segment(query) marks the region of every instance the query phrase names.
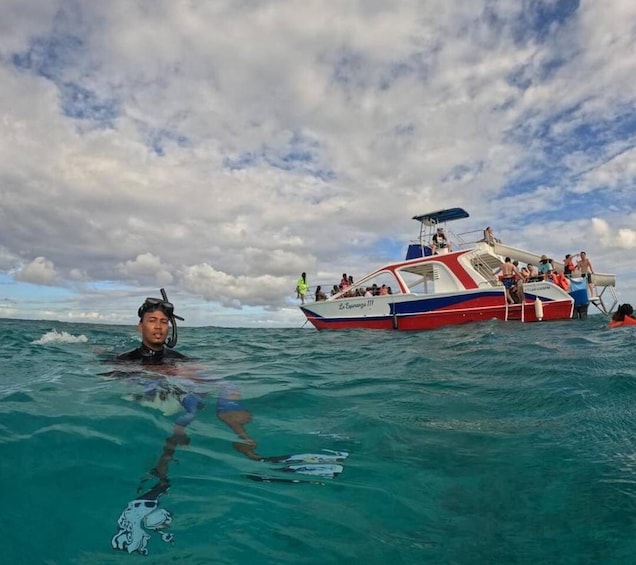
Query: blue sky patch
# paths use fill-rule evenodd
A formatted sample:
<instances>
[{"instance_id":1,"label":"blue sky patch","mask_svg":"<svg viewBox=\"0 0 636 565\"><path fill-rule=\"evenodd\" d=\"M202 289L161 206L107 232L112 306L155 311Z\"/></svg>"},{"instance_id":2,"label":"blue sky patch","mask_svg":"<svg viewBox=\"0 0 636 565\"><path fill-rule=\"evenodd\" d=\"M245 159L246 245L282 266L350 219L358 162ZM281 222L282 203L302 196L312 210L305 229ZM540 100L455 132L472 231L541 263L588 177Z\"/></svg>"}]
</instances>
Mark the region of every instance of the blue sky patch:
<instances>
[{"instance_id":1,"label":"blue sky patch","mask_svg":"<svg viewBox=\"0 0 636 565\"><path fill-rule=\"evenodd\" d=\"M64 115L77 119L94 121L98 127L112 127L119 113L119 103L115 98L101 96L93 90L76 81L68 80L67 76L71 74L76 77L77 72L69 72L69 69L76 69L78 62L84 55L85 43L79 36L65 34L60 34L42 38L37 38L31 44L28 50L14 54L11 59L14 66L20 70L44 77L54 83L58 88L61 108Z\"/></svg>"},{"instance_id":2,"label":"blue sky patch","mask_svg":"<svg viewBox=\"0 0 636 565\"><path fill-rule=\"evenodd\" d=\"M240 170L255 166L266 164L274 168L311 175L322 180L332 180L336 178L335 172L331 169L321 166L325 160L321 154L322 149L319 143L299 133L295 133L286 146L282 148L264 145L260 152L250 151L233 156L225 157L224 166L231 170Z\"/></svg>"}]
</instances>

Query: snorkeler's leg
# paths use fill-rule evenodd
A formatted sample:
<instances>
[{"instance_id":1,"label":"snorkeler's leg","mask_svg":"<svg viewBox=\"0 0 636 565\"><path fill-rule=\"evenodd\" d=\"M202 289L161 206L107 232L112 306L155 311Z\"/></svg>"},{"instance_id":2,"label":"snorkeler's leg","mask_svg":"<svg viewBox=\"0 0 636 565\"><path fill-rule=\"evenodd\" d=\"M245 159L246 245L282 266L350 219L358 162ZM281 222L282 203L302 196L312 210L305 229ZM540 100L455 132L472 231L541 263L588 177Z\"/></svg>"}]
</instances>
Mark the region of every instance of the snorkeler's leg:
<instances>
[{"instance_id":1,"label":"snorkeler's leg","mask_svg":"<svg viewBox=\"0 0 636 565\"><path fill-rule=\"evenodd\" d=\"M252 414L248 411L243 409L232 411L217 411L217 417L229 427L237 436L244 441L233 443L233 447L241 453L251 459L258 460L263 459L254 450L257 444L255 440L250 436L245 428L246 424L252 421Z\"/></svg>"},{"instance_id":2,"label":"snorkeler's leg","mask_svg":"<svg viewBox=\"0 0 636 565\"><path fill-rule=\"evenodd\" d=\"M199 395L192 393L188 393L179 401L186 412L176 419L172 436L167 438L161 455L157 463L150 472L151 475L169 483L168 476L168 467L174 456L177 446L182 446L189 445L190 439L186 433L186 428L194 419L198 411L204 407L204 403Z\"/></svg>"}]
</instances>

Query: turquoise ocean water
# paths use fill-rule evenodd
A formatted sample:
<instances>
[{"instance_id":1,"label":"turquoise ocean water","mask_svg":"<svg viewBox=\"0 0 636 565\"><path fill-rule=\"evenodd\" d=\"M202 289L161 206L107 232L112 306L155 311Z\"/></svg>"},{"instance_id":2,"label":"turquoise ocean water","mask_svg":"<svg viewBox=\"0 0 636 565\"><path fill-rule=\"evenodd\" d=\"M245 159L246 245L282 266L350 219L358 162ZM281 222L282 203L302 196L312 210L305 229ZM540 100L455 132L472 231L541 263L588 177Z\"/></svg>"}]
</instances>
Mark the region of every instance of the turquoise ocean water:
<instances>
[{"instance_id":1,"label":"turquoise ocean water","mask_svg":"<svg viewBox=\"0 0 636 565\"><path fill-rule=\"evenodd\" d=\"M342 331L180 328L178 351L198 358L210 378L207 404L188 428L190 445L178 447L169 468L171 486L159 504L171 513L172 544L151 530L147 557L111 549L121 511L136 497L141 481L156 463L178 413L170 415L130 399L143 384L98 376L111 369L107 355L136 347L138 334L130 327L0 320L2 343L0 381L0 524L3 564L176 563L253 564L426 563L439 564L623 564L636 562L636 372L634 360L636 329L607 330L605 317L593 316L584 321L529 324L491 322L417 333ZM273 464L249 460L231 447L237 437L216 418L214 395L220 378L235 385L254 418L248 429L261 455L348 451L341 475L325 479L282 472ZM299 478L298 483L252 481L249 475Z\"/></svg>"}]
</instances>

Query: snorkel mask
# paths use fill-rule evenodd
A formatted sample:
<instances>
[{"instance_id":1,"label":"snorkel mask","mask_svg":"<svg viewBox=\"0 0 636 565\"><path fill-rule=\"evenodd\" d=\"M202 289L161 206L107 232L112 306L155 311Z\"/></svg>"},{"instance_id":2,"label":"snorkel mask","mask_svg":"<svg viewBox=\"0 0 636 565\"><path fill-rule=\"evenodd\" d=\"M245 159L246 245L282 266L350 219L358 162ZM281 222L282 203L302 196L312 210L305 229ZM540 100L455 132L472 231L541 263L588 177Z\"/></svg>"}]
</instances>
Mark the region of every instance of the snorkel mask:
<instances>
[{"instance_id":1,"label":"snorkel mask","mask_svg":"<svg viewBox=\"0 0 636 565\"><path fill-rule=\"evenodd\" d=\"M167 293L162 287L160 291L163 299L148 297L138 310L138 315L141 321L145 313L160 310L169 318L172 330L172 334L170 338L168 338L165 344L168 348L174 348L178 340L176 319L183 321L185 319L174 314L174 305L168 301Z\"/></svg>"}]
</instances>

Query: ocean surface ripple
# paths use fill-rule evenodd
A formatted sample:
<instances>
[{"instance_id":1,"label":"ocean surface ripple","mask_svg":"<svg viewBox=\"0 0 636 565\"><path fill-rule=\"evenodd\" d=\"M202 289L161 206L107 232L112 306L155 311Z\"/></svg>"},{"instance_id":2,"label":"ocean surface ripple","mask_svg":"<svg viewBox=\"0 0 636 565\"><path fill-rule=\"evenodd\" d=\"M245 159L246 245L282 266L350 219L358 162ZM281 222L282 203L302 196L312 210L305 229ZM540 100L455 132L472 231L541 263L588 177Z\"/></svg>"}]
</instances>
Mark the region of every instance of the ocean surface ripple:
<instances>
[{"instance_id":1,"label":"ocean surface ripple","mask_svg":"<svg viewBox=\"0 0 636 565\"><path fill-rule=\"evenodd\" d=\"M194 358L198 374L207 380L193 384L206 405L188 428L189 444L178 446L169 467L170 487L159 503L172 514L172 543L163 543L159 532L150 531L148 563L280 564L399 563L467 564L619 564L634 563L636 510L636 370L634 366L635 328L607 329L605 317L593 316L584 321L525 324L493 321L426 332L402 333L363 331L317 332L311 329L268 329L180 328L178 350ZM157 480L151 473L179 414L168 404L142 402L144 378L110 379L114 354L136 347L139 338L133 327L1 320L0 413L3 563L119 563L135 558L110 547L122 509ZM341 473L333 478L282 472L280 464L249 460L232 447L238 437L215 416L216 394L228 383L241 394L241 404L253 414L248 430L260 455L348 453ZM249 477L292 479L297 482L253 480ZM174 385L179 378L161 376Z\"/></svg>"}]
</instances>

